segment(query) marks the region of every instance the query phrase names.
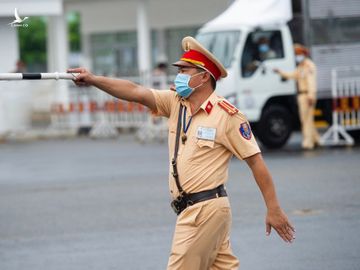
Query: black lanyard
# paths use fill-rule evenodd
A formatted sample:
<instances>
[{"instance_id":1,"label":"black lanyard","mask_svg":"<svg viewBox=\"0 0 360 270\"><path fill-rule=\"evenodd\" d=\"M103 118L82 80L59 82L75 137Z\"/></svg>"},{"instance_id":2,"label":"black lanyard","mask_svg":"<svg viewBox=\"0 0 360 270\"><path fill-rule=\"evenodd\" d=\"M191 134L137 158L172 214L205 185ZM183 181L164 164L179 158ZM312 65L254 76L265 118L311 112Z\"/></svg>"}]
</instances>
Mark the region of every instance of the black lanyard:
<instances>
[{"instance_id":1,"label":"black lanyard","mask_svg":"<svg viewBox=\"0 0 360 270\"><path fill-rule=\"evenodd\" d=\"M177 169L177 158L179 147L179 142L181 127L181 118L183 109L183 105L180 103L179 113L178 118L176 135L175 142L174 156L172 160L172 164L173 170L172 174L174 178L179 192L181 197L185 193L180 184L179 177Z\"/></svg>"}]
</instances>

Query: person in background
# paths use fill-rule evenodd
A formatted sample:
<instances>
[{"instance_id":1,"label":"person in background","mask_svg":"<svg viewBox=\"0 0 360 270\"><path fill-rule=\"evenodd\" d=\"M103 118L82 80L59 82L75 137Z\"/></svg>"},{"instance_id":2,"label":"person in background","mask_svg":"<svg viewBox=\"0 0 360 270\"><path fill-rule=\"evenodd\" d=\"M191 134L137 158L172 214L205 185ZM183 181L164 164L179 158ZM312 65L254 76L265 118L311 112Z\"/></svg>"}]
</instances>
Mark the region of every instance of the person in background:
<instances>
[{"instance_id":1,"label":"person in background","mask_svg":"<svg viewBox=\"0 0 360 270\"><path fill-rule=\"evenodd\" d=\"M293 79L297 81L298 87L297 98L302 134L302 148L309 151L319 144L320 137L316 129L314 121L314 113L316 102L316 95L317 91L316 82L316 66L309 57L309 52L307 48L300 44L295 44L294 48L297 67L294 71L290 72L282 71L278 69L273 70L285 79Z\"/></svg>"},{"instance_id":2,"label":"person in background","mask_svg":"<svg viewBox=\"0 0 360 270\"><path fill-rule=\"evenodd\" d=\"M159 62L153 72L153 75L157 76L166 75L167 75L167 70L168 66L167 63L163 62Z\"/></svg>"},{"instance_id":3,"label":"person in background","mask_svg":"<svg viewBox=\"0 0 360 270\"><path fill-rule=\"evenodd\" d=\"M270 43L268 38L264 36L257 38L257 41L252 44L254 53L246 55L245 57L250 58L246 60L244 59L242 60L246 63L245 67L244 76L247 77L251 76L258 68L261 64L263 62L269 59L273 59L276 58L276 54L274 50L270 47Z\"/></svg>"},{"instance_id":4,"label":"person in background","mask_svg":"<svg viewBox=\"0 0 360 270\"><path fill-rule=\"evenodd\" d=\"M271 59L276 57L276 55L275 51L271 49L269 42L269 39L265 37L260 37L257 43L257 46L259 58L260 61L264 61L268 59Z\"/></svg>"},{"instance_id":5,"label":"person in background","mask_svg":"<svg viewBox=\"0 0 360 270\"><path fill-rule=\"evenodd\" d=\"M26 71L26 65L22 60L18 60L16 63L16 67L14 71L12 72L15 73L25 73Z\"/></svg>"},{"instance_id":6,"label":"person in background","mask_svg":"<svg viewBox=\"0 0 360 270\"><path fill-rule=\"evenodd\" d=\"M167 79L168 67L167 63L163 62L159 62L154 70L153 69L152 76L152 84L154 88L159 89L165 89L167 86Z\"/></svg>"}]
</instances>

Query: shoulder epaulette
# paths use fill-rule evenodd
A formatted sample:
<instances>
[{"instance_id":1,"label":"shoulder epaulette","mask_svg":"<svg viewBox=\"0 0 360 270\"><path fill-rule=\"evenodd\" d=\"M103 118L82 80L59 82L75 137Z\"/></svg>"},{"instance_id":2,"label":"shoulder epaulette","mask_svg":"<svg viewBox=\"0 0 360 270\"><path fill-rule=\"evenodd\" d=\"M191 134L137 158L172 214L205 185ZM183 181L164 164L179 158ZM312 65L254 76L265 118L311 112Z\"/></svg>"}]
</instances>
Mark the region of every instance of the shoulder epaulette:
<instances>
[{"instance_id":1,"label":"shoulder epaulette","mask_svg":"<svg viewBox=\"0 0 360 270\"><path fill-rule=\"evenodd\" d=\"M222 100L218 102L218 105L223 109L230 115L233 115L237 113L238 111L238 109L234 106L225 100Z\"/></svg>"}]
</instances>

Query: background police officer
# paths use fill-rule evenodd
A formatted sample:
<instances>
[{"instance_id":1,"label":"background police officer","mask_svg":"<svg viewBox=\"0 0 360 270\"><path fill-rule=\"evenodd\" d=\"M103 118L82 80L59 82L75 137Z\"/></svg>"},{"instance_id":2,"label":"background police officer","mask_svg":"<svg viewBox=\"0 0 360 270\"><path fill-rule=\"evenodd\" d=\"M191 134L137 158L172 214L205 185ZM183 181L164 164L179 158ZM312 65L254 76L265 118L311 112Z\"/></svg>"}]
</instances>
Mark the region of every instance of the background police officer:
<instances>
[{"instance_id":1,"label":"background police officer","mask_svg":"<svg viewBox=\"0 0 360 270\"><path fill-rule=\"evenodd\" d=\"M320 137L316 129L314 121L314 113L316 102L316 94L317 90L316 83L316 67L309 57L309 51L303 46L299 44L295 44L294 47L297 66L296 70L289 72L285 72L275 68L274 71L284 78L287 79L293 79L297 81L298 85L298 93L297 97L299 113L302 130L302 137L303 135L302 145L303 149L311 150L315 146L319 144Z\"/></svg>"}]
</instances>

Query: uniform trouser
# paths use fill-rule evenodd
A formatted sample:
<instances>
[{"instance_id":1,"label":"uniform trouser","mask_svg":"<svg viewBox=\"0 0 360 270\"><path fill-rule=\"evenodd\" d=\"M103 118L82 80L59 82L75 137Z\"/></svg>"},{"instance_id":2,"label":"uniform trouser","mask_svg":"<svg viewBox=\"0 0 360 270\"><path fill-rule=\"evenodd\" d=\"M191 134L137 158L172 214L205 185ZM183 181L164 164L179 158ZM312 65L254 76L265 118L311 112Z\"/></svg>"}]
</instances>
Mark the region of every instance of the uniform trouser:
<instances>
[{"instance_id":1,"label":"uniform trouser","mask_svg":"<svg viewBox=\"0 0 360 270\"><path fill-rule=\"evenodd\" d=\"M239 262L232 252L229 237L232 217L229 202L227 197L222 197L195 204L185 209L178 217L175 230L170 258L168 264L168 270L198 270L219 269L229 270L238 269Z\"/></svg>"},{"instance_id":2,"label":"uniform trouser","mask_svg":"<svg viewBox=\"0 0 360 270\"><path fill-rule=\"evenodd\" d=\"M303 138L302 139L302 147L307 149L311 149L315 147L313 146L320 141L320 137L315 127L314 119L315 101L314 104L310 106L308 100L308 96L305 94L301 94L299 95L298 96L298 103L300 119L301 123L302 133Z\"/></svg>"}]
</instances>

